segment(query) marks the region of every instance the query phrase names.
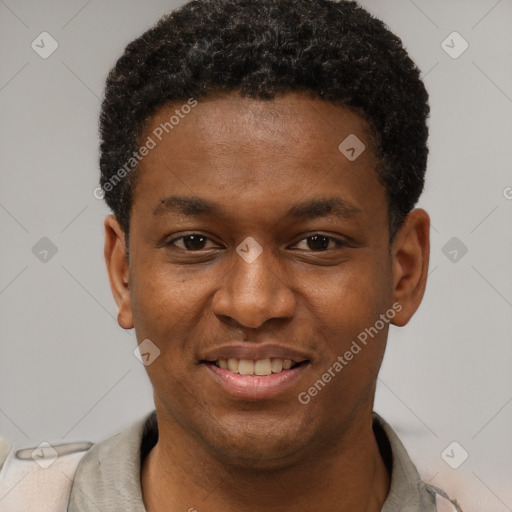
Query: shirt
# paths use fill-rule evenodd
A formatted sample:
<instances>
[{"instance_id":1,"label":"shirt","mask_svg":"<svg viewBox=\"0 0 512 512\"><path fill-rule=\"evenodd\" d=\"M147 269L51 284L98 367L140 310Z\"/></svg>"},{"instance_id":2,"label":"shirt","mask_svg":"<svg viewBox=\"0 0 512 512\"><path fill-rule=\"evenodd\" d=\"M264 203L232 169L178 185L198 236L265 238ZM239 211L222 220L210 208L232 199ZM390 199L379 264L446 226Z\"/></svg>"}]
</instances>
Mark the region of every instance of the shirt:
<instances>
[{"instance_id":1,"label":"shirt","mask_svg":"<svg viewBox=\"0 0 512 512\"><path fill-rule=\"evenodd\" d=\"M142 461L158 440L158 432L156 411L153 411L116 435L93 446L80 461L73 481L68 508L68 512L96 512L100 510L111 512L146 512L142 498L140 474ZM381 512L462 512L457 503L450 500L444 491L422 481L416 468L408 455L404 446L390 425L378 413L373 412L373 428L381 453L391 475L390 489Z\"/></svg>"}]
</instances>

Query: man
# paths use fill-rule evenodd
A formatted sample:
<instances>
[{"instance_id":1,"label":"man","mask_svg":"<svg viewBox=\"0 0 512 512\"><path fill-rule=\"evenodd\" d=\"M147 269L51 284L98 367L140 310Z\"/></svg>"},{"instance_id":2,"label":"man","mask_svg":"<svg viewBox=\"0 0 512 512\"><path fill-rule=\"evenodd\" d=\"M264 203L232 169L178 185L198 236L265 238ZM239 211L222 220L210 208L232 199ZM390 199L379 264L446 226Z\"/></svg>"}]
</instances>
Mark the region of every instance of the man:
<instances>
[{"instance_id":1,"label":"man","mask_svg":"<svg viewBox=\"0 0 512 512\"><path fill-rule=\"evenodd\" d=\"M112 291L118 307L118 323L125 329L135 328L140 351L154 390L155 411L121 433L90 448L80 460L70 490L67 511L289 511L386 512L461 511L442 490L422 482L397 435L373 409L377 377L385 349L389 325L405 326L419 306L425 290L429 255L429 217L423 209L413 209L422 191L427 158L428 96L417 69L394 34L354 2L322 0L195 0L164 18L128 46L108 77L101 116L101 193L114 213L105 219L105 257Z\"/></svg>"}]
</instances>

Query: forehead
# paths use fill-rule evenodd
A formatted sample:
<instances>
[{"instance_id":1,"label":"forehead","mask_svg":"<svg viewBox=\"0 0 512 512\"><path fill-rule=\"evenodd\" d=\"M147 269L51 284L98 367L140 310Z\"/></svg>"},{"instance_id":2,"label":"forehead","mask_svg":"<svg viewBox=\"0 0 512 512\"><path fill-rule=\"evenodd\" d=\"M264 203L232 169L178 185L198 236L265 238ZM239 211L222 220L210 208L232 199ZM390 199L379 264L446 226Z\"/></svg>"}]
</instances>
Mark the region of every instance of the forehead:
<instances>
[{"instance_id":1,"label":"forehead","mask_svg":"<svg viewBox=\"0 0 512 512\"><path fill-rule=\"evenodd\" d=\"M187 101L171 103L160 108L149 121L143 137L157 131L163 132L156 142L162 142L159 138L174 138L186 142L192 134L195 144L201 143L201 149L210 153L214 152L216 143L221 140L226 144L236 145L241 150L256 149L258 144L266 144L273 149L287 149L294 152L297 158L310 156L317 158L326 150L337 149L341 141L349 135L356 135L365 142L366 146L373 145L372 134L364 118L348 107L334 104L302 93L288 93L270 100L254 99L231 93L201 99L193 109L187 108ZM240 146L241 141L251 143ZM311 150L308 155L305 149Z\"/></svg>"},{"instance_id":2,"label":"forehead","mask_svg":"<svg viewBox=\"0 0 512 512\"><path fill-rule=\"evenodd\" d=\"M151 138L156 144L139 164L139 177L133 201L152 201L152 212L166 195L199 195L204 198L231 197L235 203L242 197L258 198L260 202L271 197L281 202L287 198L306 199L309 191L325 196L342 187L354 201L347 197L348 202L357 203L357 197L377 191L382 192L375 170L377 161L374 155L372 134L365 120L350 109L299 93L289 93L271 100L245 98L232 94L202 99L192 109L183 107L187 102L177 102L164 106L149 121L139 141L144 142Z\"/></svg>"}]
</instances>

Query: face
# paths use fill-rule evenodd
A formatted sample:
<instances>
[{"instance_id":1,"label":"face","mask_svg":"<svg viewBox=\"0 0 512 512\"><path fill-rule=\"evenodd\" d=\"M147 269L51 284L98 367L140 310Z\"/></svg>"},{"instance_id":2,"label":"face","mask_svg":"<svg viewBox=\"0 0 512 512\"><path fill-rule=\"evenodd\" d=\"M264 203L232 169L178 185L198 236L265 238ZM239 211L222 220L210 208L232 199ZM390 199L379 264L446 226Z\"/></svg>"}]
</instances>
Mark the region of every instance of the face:
<instances>
[{"instance_id":1,"label":"face","mask_svg":"<svg viewBox=\"0 0 512 512\"><path fill-rule=\"evenodd\" d=\"M376 379L385 348L389 323L405 324L421 300L425 265L415 264L429 252L424 237L426 214L416 214L423 222L420 230L407 223L390 248L386 193L375 172L376 163L370 133L364 119L345 108L299 94L288 94L269 101L244 99L232 94L202 100L159 141L153 134L181 105L166 106L153 117L140 141L150 136L158 143L140 163L131 216L129 266L124 258L124 236L113 216L107 219L106 255L111 282L119 308L119 322L125 329L135 326L138 342L148 339L161 353L146 369L153 386L159 420L176 426L217 457L265 465L325 447L357 417L372 410ZM365 144L365 150L354 160L337 148L352 133Z\"/></svg>"}]
</instances>

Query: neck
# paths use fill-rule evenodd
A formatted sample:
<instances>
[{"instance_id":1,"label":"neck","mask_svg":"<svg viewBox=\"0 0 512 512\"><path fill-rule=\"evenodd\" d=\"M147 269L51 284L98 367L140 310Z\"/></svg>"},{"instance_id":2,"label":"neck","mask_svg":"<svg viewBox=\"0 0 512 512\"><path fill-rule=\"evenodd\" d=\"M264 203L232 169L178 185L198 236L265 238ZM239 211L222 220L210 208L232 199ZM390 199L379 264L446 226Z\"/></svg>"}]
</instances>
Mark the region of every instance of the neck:
<instances>
[{"instance_id":1,"label":"neck","mask_svg":"<svg viewBox=\"0 0 512 512\"><path fill-rule=\"evenodd\" d=\"M313 447L308 453L297 454L293 460L273 462L272 468L254 470L254 465L245 466L222 460L177 426L158 415L159 437L158 442L143 462L141 473L142 491L147 512L165 512L184 510L204 512L247 510L253 512L281 512L285 503L287 511L294 512L313 510L320 512L380 512L389 490L390 478L374 437L370 410L351 422L350 427L334 441Z\"/></svg>"}]
</instances>

